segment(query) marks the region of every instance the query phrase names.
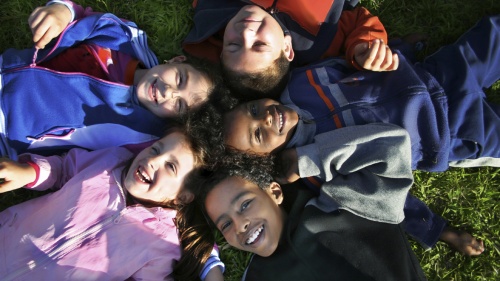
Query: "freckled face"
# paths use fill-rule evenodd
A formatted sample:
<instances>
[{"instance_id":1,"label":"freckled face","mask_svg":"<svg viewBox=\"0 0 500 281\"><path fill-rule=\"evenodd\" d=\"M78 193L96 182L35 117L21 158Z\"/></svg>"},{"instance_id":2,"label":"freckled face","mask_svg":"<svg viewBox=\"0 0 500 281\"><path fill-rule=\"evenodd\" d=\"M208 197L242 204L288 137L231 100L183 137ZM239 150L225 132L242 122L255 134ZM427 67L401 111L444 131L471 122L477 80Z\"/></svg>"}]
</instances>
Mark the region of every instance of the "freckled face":
<instances>
[{"instance_id":1,"label":"freckled face","mask_svg":"<svg viewBox=\"0 0 500 281\"><path fill-rule=\"evenodd\" d=\"M239 105L230 112L226 114L224 122L224 133L225 143L241 151L251 151L257 153L273 153L282 150L293 136L294 130L298 122L298 114L290 108L282 105L278 102L271 99L259 99L261 100L252 101Z\"/></svg>"},{"instance_id":2,"label":"freckled face","mask_svg":"<svg viewBox=\"0 0 500 281\"><path fill-rule=\"evenodd\" d=\"M251 252L264 257L271 255L277 249L283 228L285 217L283 210L279 206L283 198L280 188L277 194L274 189L269 188L265 190L260 189L257 185L238 177L230 177L217 184L209 193L206 199L205 203L207 214L221 232L228 243L235 248L245 251Z\"/></svg>"},{"instance_id":3,"label":"freckled face","mask_svg":"<svg viewBox=\"0 0 500 281\"><path fill-rule=\"evenodd\" d=\"M194 159L193 154L189 147L185 142L185 138L183 134L178 132L172 132L149 147L140 152L133 161L127 173L123 184L125 189L134 197L140 200L156 202L160 203L169 200L175 200L182 188L185 176L194 168Z\"/></svg>"},{"instance_id":4,"label":"freckled face","mask_svg":"<svg viewBox=\"0 0 500 281\"><path fill-rule=\"evenodd\" d=\"M160 117L173 117L185 113L190 108L196 107L206 100L211 83L208 77L187 63L171 63L159 65L152 68L141 78L137 86L137 96L141 104L156 115Z\"/></svg>"}]
</instances>

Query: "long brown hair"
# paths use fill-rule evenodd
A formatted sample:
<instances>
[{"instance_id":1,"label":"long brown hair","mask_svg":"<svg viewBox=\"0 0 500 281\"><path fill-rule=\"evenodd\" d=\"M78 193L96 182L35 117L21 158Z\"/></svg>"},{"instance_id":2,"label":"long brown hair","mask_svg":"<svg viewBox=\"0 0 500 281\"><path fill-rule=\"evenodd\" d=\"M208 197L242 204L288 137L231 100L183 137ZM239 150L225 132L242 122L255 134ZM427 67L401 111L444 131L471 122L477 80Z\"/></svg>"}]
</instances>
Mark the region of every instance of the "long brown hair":
<instances>
[{"instance_id":1,"label":"long brown hair","mask_svg":"<svg viewBox=\"0 0 500 281\"><path fill-rule=\"evenodd\" d=\"M176 223L179 233L179 238L183 252L181 259L177 263L174 268L174 275L175 280L199 280L199 275L204 265L207 261L214 246L215 242L215 234L213 229L208 223L198 203L193 202L180 207L177 213ZM199 175L202 171L198 170L193 173L198 175L192 175L186 183L187 189L201 184L199 180L201 179Z\"/></svg>"},{"instance_id":2,"label":"long brown hair","mask_svg":"<svg viewBox=\"0 0 500 281\"><path fill-rule=\"evenodd\" d=\"M177 206L176 224L180 243L182 250L182 255L179 261L174 265L173 276L175 280L189 281L190 280L200 280L199 276L203 267L207 261L214 246L215 240L213 233L200 213L196 204L194 202ZM195 161L195 168L185 178L183 185L183 191L195 194L194 189L198 183L199 175L207 163L210 154L212 155L210 140L205 137L204 132L194 118L196 115L189 114L185 116L181 127L176 129L184 133L186 142L192 150Z\"/></svg>"}]
</instances>

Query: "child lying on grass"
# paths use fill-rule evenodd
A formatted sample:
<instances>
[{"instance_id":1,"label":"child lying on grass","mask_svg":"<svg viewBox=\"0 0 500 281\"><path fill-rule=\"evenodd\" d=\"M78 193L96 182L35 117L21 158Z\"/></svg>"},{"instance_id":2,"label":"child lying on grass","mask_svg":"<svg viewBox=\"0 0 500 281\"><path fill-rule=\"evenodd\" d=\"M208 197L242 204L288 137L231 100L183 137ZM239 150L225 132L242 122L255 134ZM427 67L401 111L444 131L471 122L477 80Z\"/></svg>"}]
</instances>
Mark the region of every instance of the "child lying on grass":
<instances>
[{"instance_id":1,"label":"child lying on grass","mask_svg":"<svg viewBox=\"0 0 500 281\"><path fill-rule=\"evenodd\" d=\"M125 148L110 148L89 152L82 149L71 149L66 155L45 157L32 154L22 154L19 162L3 158L0 167L0 177L6 179L0 186L0 193L26 186L31 189L42 190L53 188L58 191L13 206L0 213L0 247L2 251L0 274L3 280L135 280L194 280L205 279L208 273L220 278L207 280L223 280L218 266L222 266L216 254L210 256L211 247L202 252L191 252L181 248L183 231L178 232L175 222L182 219L176 209L193 201L193 192L185 187L184 182L194 168L202 167L207 149L182 127L172 127L165 136L135 156Z\"/></svg>"},{"instance_id":2,"label":"child lying on grass","mask_svg":"<svg viewBox=\"0 0 500 281\"><path fill-rule=\"evenodd\" d=\"M265 158L236 154L200 185L195 194L210 221L222 234L227 242L235 248L255 254L250 261L243 280L426 280L418 261L410 247L400 223L404 218L403 209L407 193L413 182L411 163L410 141L406 131L392 124L371 124L344 128L316 136L327 139L334 138L338 142L316 143L308 145L316 148L317 154L310 156L321 158L321 163L309 161L309 170L316 170L327 178L322 186L320 195L316 198L310 190L301 188L284 190L270 175L271 169Z\"/></svg>"},{"instance_id":3,"label":"child lying on grass","mask_svg":"<svg viewBox=\"0 0 500 281\"><path fill-rule=\"evenodd\" d=\"M43 49L7 50L0 57L2 83L0 101L2 105L0 131L2 136L0 154L16 159L18 153L33 152L49 155L77 147L96 149L114 146L133 145L154 140L160 137L168 123L165 117L175 117L197 107L205 101L215 86L218 76L208 64L186 61L184 57L177 57L159 66L156 57L147 45L147 37L134 23L122 20L111 14L93 14L69 25L52 44ZM64 5L55 4L34 10L31 20L32 28L40 27L47 22L59 27L51 20L53 15L61 15L60 9L70 12Z\"/></svg>"},{"instance_id":4,"label":"child lying on grass","mask_svg":"<svg viewBox=\"0 0 500 281\"><path fill-rule=\"evenodd\" d=\"M310 144L316 135L350 125L383 122L397 124L408 130L412 144L412 168L429 171L444 171L450 166L466 167L477 166L500 166L500 120L499 107L485 101L484 90L500 78L500 53L495 45L499 40L500 16L492 16L483 20L465 34L454 44L443 48L419 64L411 65L402 56L397 70L385 73L365 72L353 72L340 60L330 60L311 66L295 69L288 86L281 98L283 105L273 100L265 99L243 103L224 116L223 142L234 149L261 153L277 153L285 148L300 147ZM445 221L431 212L423 203L410 196L407 203L406 230L426 247L432 247L440 237L464 254L477 255L483 252L483 244L468 234L445 227ZM318 188L323 180L301 172L300 176ZM299 157L307 157L310 152L302 150Z\"/></svg>"}]
</instances>

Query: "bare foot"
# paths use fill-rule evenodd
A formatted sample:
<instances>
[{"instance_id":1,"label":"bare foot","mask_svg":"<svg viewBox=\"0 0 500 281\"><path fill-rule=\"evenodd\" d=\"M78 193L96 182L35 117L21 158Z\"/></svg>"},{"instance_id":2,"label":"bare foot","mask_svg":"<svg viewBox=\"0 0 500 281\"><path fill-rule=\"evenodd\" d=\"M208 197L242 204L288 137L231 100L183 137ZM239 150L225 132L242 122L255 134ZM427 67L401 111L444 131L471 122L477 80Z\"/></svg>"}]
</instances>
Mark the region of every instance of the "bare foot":
<instances>
[{"instance_id":1,"label":"bare foot","mask_svg":"<svg viewBox=\"0 0 500 281\"><path fill-rule=\"evenodd\" d=\"M481 254L484 250L484 242L475 238L470 234L466 232L452 228L453 227L446 227L441 234L440 239L450 245L454 249L466 256L476 256Z\"/></svg>"}]
</instances>

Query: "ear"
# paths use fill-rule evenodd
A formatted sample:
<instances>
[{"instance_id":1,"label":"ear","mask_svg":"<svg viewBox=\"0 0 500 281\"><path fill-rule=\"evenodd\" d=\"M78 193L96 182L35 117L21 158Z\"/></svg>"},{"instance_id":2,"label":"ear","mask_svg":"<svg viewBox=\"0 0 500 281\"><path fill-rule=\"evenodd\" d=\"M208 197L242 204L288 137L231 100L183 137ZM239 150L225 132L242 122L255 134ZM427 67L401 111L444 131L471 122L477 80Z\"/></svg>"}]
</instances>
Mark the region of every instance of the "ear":
<instances>
[{"instance_id":1,"label":"ear","mask_svg":"<svg viewBox=\"0 0 500 281\"><path fill-rule=\"evenodd\" d=\"M276 182L273 182L269 185L268 190L268 191L273 200L279 205L282 203L284 198L282 190L280 184Z\"/></svg>"},{"instance_id":2,"label":"ear","mask_svg":"<svg viewBox=\"0 0 500 281\"><path fill-rule=\"evenodd\" d=\"M174 57L167 61L167 63L179 63L183 62L187 60L187 57L185 56L177 56L175 57Z\"/></svg>"},{"instance_id":3,"label":"ear","mask_svg":"<svg viewBox=\"0 0 500 281\"><path fill-rule=\"evenodd\" d=\"M176 199L173 201L176 203L188 204L192 202L194 199L194 195L192 192L188 191L181 191L178 195Z\"/></svg>"},{"instance_id":4,"label":"ear","mask_svg":"<svg viewBox=\"0 0 500 281\"><path fill-rule=\"evenodd\" d=\"M285 54L285 55L289 61L292 61L294 57L294 52L292 44L292 37L289 35L285 35L284 38L284 46L283 50Z\"/></svg>"}]
</instances>

